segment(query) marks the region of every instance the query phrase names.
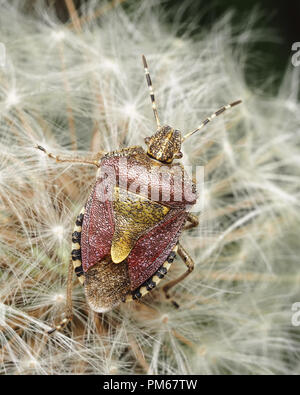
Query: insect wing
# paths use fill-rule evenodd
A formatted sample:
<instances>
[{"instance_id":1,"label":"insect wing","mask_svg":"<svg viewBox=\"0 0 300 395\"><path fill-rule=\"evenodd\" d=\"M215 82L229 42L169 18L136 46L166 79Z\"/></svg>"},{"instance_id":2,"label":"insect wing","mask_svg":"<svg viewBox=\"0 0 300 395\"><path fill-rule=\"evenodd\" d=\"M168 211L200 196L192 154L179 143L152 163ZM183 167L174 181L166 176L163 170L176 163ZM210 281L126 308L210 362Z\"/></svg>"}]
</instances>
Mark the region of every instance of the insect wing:
<instances>
[{"instance_id":1,"label":"insect wing","mask_svg":"<svg viewBox=\"0 0 300 395\"><path fill-rule=\"evenodd\" d=\"M110 253L111 242L114 231L114 224L112 202L108 195L107 199L103 199L103 195L99 192L99 188L103 180L99 177L91 193L86 206L82 227L81 244L82 265L85 272L92 266L101 261L104 257Z\"/></svg>"},{"instance_id":2,"label":"insect wing","mask_svg":"<svg viewBox=\"0 0 300 395\"><path fill-rule=\"evenodd\" d=\"M150 278L167 259L171 251L177 242L182 228L186 219L187 213L182 210L175 210L167 215L165 219L139 238L127 259L131 288L133 290L140 286L143 282Z\"/></svg>"}]
</instances>

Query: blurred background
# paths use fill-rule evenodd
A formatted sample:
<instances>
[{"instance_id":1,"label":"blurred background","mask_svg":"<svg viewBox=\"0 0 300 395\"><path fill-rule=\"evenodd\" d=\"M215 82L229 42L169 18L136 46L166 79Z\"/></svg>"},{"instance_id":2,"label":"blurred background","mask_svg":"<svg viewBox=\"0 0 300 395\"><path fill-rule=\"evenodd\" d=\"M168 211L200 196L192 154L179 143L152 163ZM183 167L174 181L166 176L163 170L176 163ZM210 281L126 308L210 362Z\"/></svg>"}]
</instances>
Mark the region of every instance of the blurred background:
<instances>
[{"instance_id":1,"label":"blurred background","mask_svg":"<svg viewBox=\"0 0 300 395\"><path fill-rule=\"evenodd\" d=\"M191 18L196 14L203 14L199 28L207 27L211 27L218 18L222 17L223 14L229 11L233 11L233 21L235 24L246 23L249 18L252 11L256 11L259 16L254 25L257 28L267 28L270 32L270 36L265 38L267 42L256 44L253 50L263 57L261 64L261 77L264 78L271 74L277 75L277 85L280 81L280 77L290 63L292 53L291 48L293 43L300 40L300 1L268 0L215 0L207 2L199 0L192 3L189 12L187 12L187 18ZM166 6L173 8L175 13L178 7L183 3L181 0L170 0L166 2ZM256 82L250 79L249 83L254 86Z\"/></svg>"},{"instance_id":2,"label":"blurred background","mask_svg":"<svg viewBox=\"0 0 300 395\"><path fill-rule=\"evenodd\" d=\"M275 91L279 84L286 67L290 66L291 61L291 57L293 53L291 49L293 43L300 40L300 1L292 0L287 1L283 0L214 0L210 1L196 0L192 1L188 0L158 0L159 3L168 10L169 20L170 24L174 23L178 14L182 14L181 20L184 20L181 33L184 33L185 27L188 27L190 21L199 18L198 28L193 32L195 36L202 31L209 28L220 18L229 11L233 13L233 22L238 25L243 24L247 24L251 18L251 12L255 11L258 16L255 21L254 28L263 28L268 30L270 35L265 38L265 42L254 43L252 50L259 61L259 66L253 74L249 66L248 82L252 87L260 86L261 82L272 75L274 79L272 87ZM67 8L68 1L56 0L47 0L48 4L55 7L59 19L65 22L69 19L69 14ZM38 0L29 0L27 3L28 11L32 13ZM75 5L80 15L80 8L87 0L74 0L71 3ZM112 0L112 2L121 3L126 8L127 0ZM104 1L98 0L100 7ZM138 3L146 0L134 0ZM135 1L130 1L131 4Z\"/></svg>"}]
</instances>

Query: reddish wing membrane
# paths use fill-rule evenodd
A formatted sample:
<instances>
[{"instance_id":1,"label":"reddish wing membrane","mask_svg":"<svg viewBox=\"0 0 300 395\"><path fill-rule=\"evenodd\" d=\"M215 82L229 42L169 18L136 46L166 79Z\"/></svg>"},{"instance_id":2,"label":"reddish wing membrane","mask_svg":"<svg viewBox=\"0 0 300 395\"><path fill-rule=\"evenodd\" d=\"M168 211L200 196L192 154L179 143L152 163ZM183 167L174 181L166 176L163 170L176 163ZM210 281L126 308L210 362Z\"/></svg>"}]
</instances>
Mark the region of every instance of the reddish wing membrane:
<instances>
[{"instance_id":1,"label":"reddish wing membrane","mask_svg":"<svg viewBox=\"0 0 300 395\"><path fill-rule=\"evenodd\" d=\"M81 239L81 247L82 265L85 272L93 265L101 261L104 257L110 253L111 242L114 231L114 225L112 203L110 199L104 200L102 196L96 188L102 183L102 178L99 177L88 200L85 211L82 228Z\"/></svg>"},{"instance_id":2,"label":"reddish wing membrane","mask_svg":"<svg viewBox=\"0 0 300 395\"><path fill-rule=\"evenodd\" d=\"M187 214L184 210L172 210L161 222L139 238L127 259L129 275L131 284L131 289L134 290L138 287L145 281L151 277L166 260L178 240L182 228L185 222Z\"/></svg>"}]
</instances>

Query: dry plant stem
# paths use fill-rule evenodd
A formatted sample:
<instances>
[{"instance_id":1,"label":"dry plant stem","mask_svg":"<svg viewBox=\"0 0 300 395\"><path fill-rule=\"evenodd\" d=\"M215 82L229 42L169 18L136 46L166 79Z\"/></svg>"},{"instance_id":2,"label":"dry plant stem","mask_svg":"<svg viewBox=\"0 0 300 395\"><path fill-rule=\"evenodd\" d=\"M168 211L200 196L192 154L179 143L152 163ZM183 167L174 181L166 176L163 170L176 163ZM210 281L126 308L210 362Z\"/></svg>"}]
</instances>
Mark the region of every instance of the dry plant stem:
<instances>
[{"instance_id":1,"label":"dry plant stem","mask_svg":"<svg viewBox=\"0 0 300 395\"><path fill-rule=\"evenodd\" d=\"M19 109L17 110L18 114L18 115L24 127L24 128L28 135L29 138L30 136L31 141L35 141L36 134L34 132L30 125L27 121L26 119L26 115L23 110Z\"/></svg>"},{"instance_id":2,"label":"dry plant stem","mask_svg":"<svg viewBox=\"0 0 300 395\"><path fill-rule=\"evenodd\" d=\"M93 131L91 143L92 152L99 152L99 147L93 145L93 142L100 143L101 145L101 139L99 142L94 136L99 135L100 131L99 122L97 119L98 115L102 111L104 106L102 98L98 91L96 87L99 85L97 75L93 71L92 78L90 82L91 90L95 91L96 100L98 104L94 110L95 114L94 121ZM71 20L72 20L72 24L75 28L75 29L78 34L82 33L81 21L79 17L76 9L74 5L73 0L65 0ZM89 53L85 53L84 56L85 61L87 64L92 63L92 59ZM109 129L109 125L107 125L107 129Z\"/></svg>"},{"instance_id":3,"label":"dry plant stem","mask_svg":"<svg viewBox=\"0 0 300 395\"><path fill-rule=\"evenodd\" d=\"M84 16L77 18L78 21L80 25L91 22L95 19L100 17L110 10L116 7L122 3L126 1L127 0L112 0L110 3L106 4L95 11L92 15ZM73 21L67 25L70 29L74 27L74 23ZM75 13L77 13L75 7L71 5L69 12L69 14L71 9L75 9ZM64 0L67 2L74 2L71 0Z\"/></svg>"},{"instance_id":4,"label":"dry plant stem","mask_svg":"<svg viewBox=\"0 0 300 395\"><path fill-rule=\"evenodd\" d=\"M242 201L235 205L229 205L222 208L217 209L212 212L203 213L201 220L211 220L219 218L217 217L222 217L236 212L242 209L250 209L255 207L255 204L261 203L263 202L263 198L259 196L253 196L252 199L249 199ZM224 191L229 189L225 188L225 186L226 182L221 187ZM230 182L229 179L228 182Z\"/></svg>"},{"instance_id":5,"label":"dry plant stem","mask_svg":"<svg viewBox=\"0 0 300 395\"><path fill-rule=\"evenodd\" d=\"M204 173L206 176L208 175L212 172L218 167L222 164L224 156L224 155L222 152L221 154L217 155L207 163L204 167Z\"/></svg>"},{"instance_id":6,"label":"dry plant stem","mask_svg":"<svg viewBox=\"0 0 300 395\"><path fill-rule=\"evenodd\" d=\"M77 149L77 143L74 118L72 107L69 83L66 72L65 62L64 55L64 47L62 42L60 42L59 45L59 51L61 63L61 65L63 73L64 86L66 93L66 102L68 118L70 136L71 140L72 148L75 152Z\"/></svg>"},{"instance_id":7,"label":"dry plant stem","mask_svg":"<svg viewBox=\"0 0 300 395\"><path fill-rule=\"evenodd\" d=\"M206 131L203 135L201 134L202 139L201 140L201 144L199 144L199 148L196 148L193 153L193 156L198 157L199 157L206 152L212 147L216 144L217 144L219 140L212 140L210 136L214 135L218 136L218 128L212 125L212 127ZM226 121L226 126L225 124L226 131L230 137L230 130L236 125L237 125L240 120L239 116L238 119L234 122L230 122ZM246 140L245 138L241 138L236 144L237 147L243 144L245 144Z\"/></svg>"},{"instance_id":8,"label":"dry plant stem","mask_svg":"<svg viewBox=\"0 0 300 395\"><path fill-rule=\"evenodd\" d=\"M72 307L72 299L73 279L73 266L71 258L69 261L68 270L67 289L67 297L66 310L65 314L67 319L71 320L73 316Z\"/></svg>"},{"instance_id":9,"label":"dry plant stem","mask_svg":"<svg viewBox=\"0 0 300 395\"><path fill-rule=\"evenodd\" d=\"M81 23L80 19L79 19L77 11L74 4L73 0L65 0L65 3L68 9L69 14L72 22L72 25L78 33L80 33L82 32Z\"/></svg>"},{"instance_id":10,"label":"dry plant stem","mask_svg":"<svg viewBox=\"0 0 300 395\"><path fill-rule=\"evenodd\" d=\"M195 276L201 279L205 278L209 278L213 280L222 281L232 281L267 282L273 282L282 281L275 275L266 275L262 273L249 272L243 273L228 273L221 271L208 271L210 270L204 271L202 270ZM295 283L299 282L299 277L294 278Z\"/></svg>"},{"instance_id":11,"label":"dry plant stem","mask_svg":"<svg viewBox=\"0 0 300 395\"><path fill-rule=\"evenodd\" d=\"M67 285L66 290L66 298L65 315L64 319L56 326L46 333L51 334L57 330L63 329L63 328L67 326L70 321L72 321L73 317L72 300L73 278L73 265L71 257L69 260L68 269Z\"/></svg>"},{"instance_id":12,"label":"dry plant stem","mask_svg":"<svg viewBox=\"0 0 300 395\"><path fill-rule=\"evenodd\" d=\"M161 317L159 312L150 306L143 303L140 303L136 305L140 306L139 307L139 314L137 314L137 319L141 320L143 322L148 319L153 318L157 319L162 318L162 322L164 325L168 325L168 316L165 316ZM198 347L195 343L191 341L174 329L170 329L170 332L179 340L183 343L190 347L194 350L198 348Z\"/></svg>"},{"instance_id":13,"label":"dry plant stem","mask_svg":"<svg viewBox=\"0 0 300 395\"><path fill-rule=\"evenodd\" d=\"M104 327L106 326L102 324L102 314L100 313L93 312L93 319L97 329L97 333L101 336L107 336L108 334L107 328Z\"/></svg>"},{"instance_id":14,"label":"dry plant stem","mask_svg":"<svg viewBox=\"0 0 300 395\"><path fill-rule=\"evenodd\" d=\"M28 136L31 140L32 141L34 141L35 135L35 133L30 125L27 121L26 118L26 114L22 109L17 106L16 108L16 112L18 117L21 121ZM10 127L11 125L13 132L18 134L16 135L20 138L16 124L13 128L13 126L15 123L14 119L9 120L7 117L8 116L3 117ZM4 79L3 84L3 85L7 90L8 88L7 83Z\"/></svg>"},{"instance_id":15,"label":"dry plant stem","mask_svg":"<svg viewBox=\"0 0 300 395\"><path fill-rule=\"evenodd\" d=\"M150 367L145 358L133 336L129 336L129 341L133 354L140 365L143 369L146 374L150 371L149 370Z\"/></svg>"},{"instance_id":16,"label":"dry plant stem","mask_svg":"<svg viewBox=\"0 0 300 395\"><path fill-rule=\"evenodd\" d=\"M171 333L179 340L183 343L195 350L199 349L198 348L198 346L194 343L179 333L174 329L171 329Z\"/></svg>"}]
</instances>

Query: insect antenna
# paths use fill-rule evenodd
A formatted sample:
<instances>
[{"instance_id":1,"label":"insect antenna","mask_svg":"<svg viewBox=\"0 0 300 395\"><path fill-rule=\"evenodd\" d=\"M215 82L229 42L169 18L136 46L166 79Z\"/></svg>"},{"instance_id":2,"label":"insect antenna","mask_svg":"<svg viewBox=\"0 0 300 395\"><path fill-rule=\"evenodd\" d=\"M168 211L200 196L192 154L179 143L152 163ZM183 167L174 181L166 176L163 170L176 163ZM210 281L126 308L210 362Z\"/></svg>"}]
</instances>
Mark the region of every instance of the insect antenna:
<instances>
[{"instance_id":1,"label":"insect antenna","mask_svg":"<svg viewBox=\"0 0 300 395\"><path fill-rule=\"evenodd\" d=\"M201 129L208 123L213 119L219 115L223 113L230 108L231 108L243 102L241 101L243 100L238 100L222 107L204 120L198 127L198 128L191 132L190 132L183 137L181 141L183 142L192 135Z\"/></svg>"},{"instance_id":2,"label":"insect antenna","mask_svg":"<svg viewBox=\"0 0 300 395\"><path fill-rule=\"evenodd\" d=\"M149 72L147 63L146 59L144 55L142 55L142 57L145 73L147 83L149 88L150 96L152 104L152 107L158 128L160 127L160 123L157 110L156 105L153 87L151 79Z\"/></svg>"}]
</instances>

